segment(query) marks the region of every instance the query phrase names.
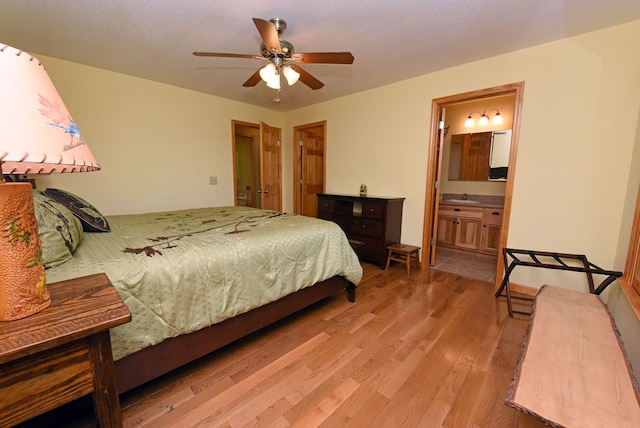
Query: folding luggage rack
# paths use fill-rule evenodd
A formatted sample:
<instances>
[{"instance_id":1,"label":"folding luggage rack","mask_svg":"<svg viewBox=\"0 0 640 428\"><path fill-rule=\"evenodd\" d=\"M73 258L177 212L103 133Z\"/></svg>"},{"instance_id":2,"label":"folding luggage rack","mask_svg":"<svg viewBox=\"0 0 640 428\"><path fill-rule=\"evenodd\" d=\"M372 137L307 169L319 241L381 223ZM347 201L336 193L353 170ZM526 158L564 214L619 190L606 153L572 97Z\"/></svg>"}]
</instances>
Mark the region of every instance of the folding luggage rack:
<instances>
[{"instance_id":1,"label":"folding luggage rack","mask_svg":"<svg viewBox=\"0 0 640 428\"><path fill-rule=\"evenodd\" d=\"M514 269L518 266L541 268L585 273L587 277L590 293L599 295L605 290L607 286L617 278L621 277L624 273L617 271L605 270L590 262L585 255L515 249L511 248L503 248L503 255L505 270L505 275L498 290L494 293L496 298L503 296L503 291L506 298L510 318L515 314L530 315L530 312L514 310L512 304L512 299L518 299L522 300L533 301L533 298L516 296L511 296L510 283L509 278ZM607 276L597 287L595 287L593 274ZM578 261L581 266L574 266L567 264L568 260ZM509 256L513 261L508 263ZM543 257L545 262L541 261Z\"/></svg>"}]
</instances>

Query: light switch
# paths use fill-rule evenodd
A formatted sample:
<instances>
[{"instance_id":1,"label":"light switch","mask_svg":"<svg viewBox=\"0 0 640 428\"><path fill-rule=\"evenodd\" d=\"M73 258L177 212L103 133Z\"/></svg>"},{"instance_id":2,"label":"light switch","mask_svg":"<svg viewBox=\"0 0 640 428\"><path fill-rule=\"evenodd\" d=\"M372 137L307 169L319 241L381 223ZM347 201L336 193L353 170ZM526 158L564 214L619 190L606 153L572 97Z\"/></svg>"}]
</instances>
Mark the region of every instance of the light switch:
<instances>
[{"instance_id":1,"label":"light switch","mask_svg":"<svg viewBox=\"0 0 640 428\"><path fill-rule=\"evenodd\" d=\"M209 179L209 184L212 185L217 185L218 183L218 178L215 176L210 176Z\"/></svg>"}]
</instances>

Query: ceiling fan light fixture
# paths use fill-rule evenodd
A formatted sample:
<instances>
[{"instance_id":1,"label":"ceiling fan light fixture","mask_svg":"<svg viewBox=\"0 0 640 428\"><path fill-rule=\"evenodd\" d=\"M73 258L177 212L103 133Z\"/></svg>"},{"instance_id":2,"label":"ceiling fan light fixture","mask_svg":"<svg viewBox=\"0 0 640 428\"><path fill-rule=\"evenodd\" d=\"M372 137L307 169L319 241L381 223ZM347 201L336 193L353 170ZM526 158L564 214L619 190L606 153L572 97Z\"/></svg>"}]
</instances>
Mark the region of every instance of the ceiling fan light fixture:
<instances>
[{"instance_id":1,"label":"ceiling fan light fixture","mask_svg":"<svg viewBox=\"0 0 640 428\"><path fill-rule=\"evenodd\" d=\"M277 71L275 66L273 63L269 63L261 69L259 73L262 80L268 83L270 79L272 79L274 75L276 75Z\"/></svg>"},{"instance_id":2,"label":"ceiling fan light fixture","mask_svg":"<svg viewBox=\"0 0 640 428\"><path fill-rule=\"evenodd\" d=\"M295 70L289 66L283 66L282 70L285 77L289 86L291 86L295 84L298 80L300 76L300 74Z\"/></svg>"},{"instance_id":3,"label":"ceiling fan light fixture","mask_svg":"<svg viewBox=\"0 0 640 428\"><path fill-rule=\"evenodd\" d=\"M278 90L281 89L280 80L279 75L276 75L268 81L266 83L268 87L274 89Z\"/></svg>"},{"instance_id":4,"label":"ceiling fan light fixture","mask_svg":"<svg viewBox=\"0 0 640 428\"><path fill-rule=\"evenodd\" d=\"M267 85L269 87L273 89L280 89L280 76L277 68L273 63L269 63L261 69L260 68L259 74L261 78Z\"/></svg>"}]
</instances>

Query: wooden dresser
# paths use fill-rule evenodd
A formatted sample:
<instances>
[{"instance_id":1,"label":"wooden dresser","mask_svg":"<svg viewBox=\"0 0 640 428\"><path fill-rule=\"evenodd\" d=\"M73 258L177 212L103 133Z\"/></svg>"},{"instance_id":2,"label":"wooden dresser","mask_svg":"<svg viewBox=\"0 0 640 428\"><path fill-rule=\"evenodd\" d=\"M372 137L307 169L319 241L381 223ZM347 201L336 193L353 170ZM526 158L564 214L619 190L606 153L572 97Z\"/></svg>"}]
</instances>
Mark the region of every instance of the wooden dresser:
<instances>
[{"instance_id":1,"label":"wooden dresser","mask_svg":"<svg viewBox=\"0 0 640 428\"><path fill-rule=\"evenodd\" d=\"M318 194L318 218L333 221L341 227L358 255L360 259L375 263L384 268L386 263L387 253L387 246L400 242L401 235L402 213L404 198L370 197L363 197L352 195Z\"/></svg>"}]
</instances>

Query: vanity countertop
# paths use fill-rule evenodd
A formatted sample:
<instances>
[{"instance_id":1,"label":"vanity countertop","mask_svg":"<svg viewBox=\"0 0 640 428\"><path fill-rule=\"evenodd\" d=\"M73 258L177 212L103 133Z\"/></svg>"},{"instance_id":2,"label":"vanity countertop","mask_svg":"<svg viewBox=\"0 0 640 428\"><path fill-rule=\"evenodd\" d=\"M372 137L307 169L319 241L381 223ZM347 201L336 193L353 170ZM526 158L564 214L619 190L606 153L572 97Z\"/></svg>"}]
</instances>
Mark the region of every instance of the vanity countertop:
<instances>
[{"instance_id":1,"label":"vanity countertop","mask_svg":"<svg viewBox=\"0 0 640 428\"><path fill-rule=\"evenodd\" d=\"M478 201L477 203L461 202L455 202L457 201L465 199L464 195L458 194L443 194L440 203L442 205L451 205L469 207L492 208L503 208L504 204L504 196L484 195L468 195L466 198L472 201Z\"/></svg>"}]
</instances>

